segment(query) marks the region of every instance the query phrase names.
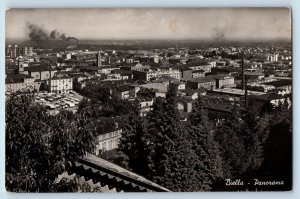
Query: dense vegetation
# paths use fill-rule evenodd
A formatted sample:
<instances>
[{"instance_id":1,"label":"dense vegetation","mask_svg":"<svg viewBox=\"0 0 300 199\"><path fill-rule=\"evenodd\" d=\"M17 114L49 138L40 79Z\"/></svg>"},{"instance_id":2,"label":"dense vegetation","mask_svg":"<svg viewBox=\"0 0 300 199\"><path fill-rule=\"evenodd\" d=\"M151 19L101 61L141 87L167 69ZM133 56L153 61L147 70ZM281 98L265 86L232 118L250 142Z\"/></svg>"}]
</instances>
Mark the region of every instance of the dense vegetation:
<instances>
[{"instance_id":1,"label":"dense vegetation","mask_svg":"<svg viewBox=\"0 0 300 199\"><path fill-rule=\"evenodd\" d=\"M132 114L122 137L119 150L125 154L125 158L116 160L111 160L117 162L127 162L130 169L174 191L205 191L240 190L290 190L292 178L292 152L291 107L286 103L281 104L276 108L268 104L258 108L252 107L241 113L234 109L233 116L226 119L217 125L208 119L207 113L203 108L201 97L196 101L193 111L186 122L180 121L179 113L176 107L176 91L170 90L166 99L158 98L153 105L153 109L145 120ZM254 186L254 179L269 181L284 181L284 185L264 187ZM225 179L240 179L244 182L242 186L225 186Z\"/></svg>"},{"instance_id":2,"label":"dense vegetation","mask_svg":"<svg viewBox=\"0 0 300 199\"><path fill-rule=\"evenodd\" d=\"M12 94L6 98L6 167L6 188L8 191L21 192L46 192L69 191L77 191L77 187L72 183L59 183L55 182L57 176L67 170L69 163L75 161L79 158L84 156L86 152L93 152L96 142L95 136L96 130L93 121L89 119L88 111L84 110L75 115L70 112L64 111L54 116L49 115L45 108L33 102L33 95L29 94Z\"/></svg>"},{"instance_id":3,"label":"dense vegetation","mask_svg":"<svg viewBox=\"0 0 300 199\"><path fill-rule=\"evenodd\" d=\"M227 118L217 125L207 117L207 113L203 107L201 98L197 99L193 107L193 111L188 117L187 121L182 121L176 105L177 101L176 90L170 89L166 98L157 98L152 109L146 118L139 117L136 103L125 104L118 102L125 109L115 109L113 115L126 115L126 122L118 150L102 154L103 157L145 177L173 191L187 191L256 190L290 190L292 185L292 108L286 103L281 103L276 108L266 104L262 107L251 106L246 112L233 111L232 116ZM82 101L76 114L64 111L55 116L49 115L43 107L33 103L33 96L29 94L12 94L6 98L6 187L8 191L27 192L72 191L77 190L75 182L55 183L57 175L67 170L69 163L89 152L94 151L97 128L96 122L105 115L105 102L94 99ZM253 185L253 179L284 181L282 186L258 187ZM225 186L225 179L240 179L251 184L241 186Z\"/></svg>"}]
</instances>

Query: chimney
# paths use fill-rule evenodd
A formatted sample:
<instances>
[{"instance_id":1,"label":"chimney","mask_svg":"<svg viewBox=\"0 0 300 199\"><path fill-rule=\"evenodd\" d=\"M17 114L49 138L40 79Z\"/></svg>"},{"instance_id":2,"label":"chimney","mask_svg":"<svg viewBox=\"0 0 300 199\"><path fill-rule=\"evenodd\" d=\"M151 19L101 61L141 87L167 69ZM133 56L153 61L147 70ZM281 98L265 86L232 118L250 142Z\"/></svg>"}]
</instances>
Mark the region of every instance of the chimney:
<instances>
[{"instance_id":1,"label":"chimney","mask_svg":"<svg viewBox=\"0 0 300 199\"><path fill-rule=\"evenodd\" d=\"M245 99L245 105L244 105L246 109L248 104L247 102L248 98L248 94L247 81L249 79L245 78L245 97L244 95Z\"/></svg>"},{"instance_id":2,"label":"chimney","mask_svg":"<svg viewBox=\"0 0 300 199\"><path fill-rule=\"evenodd\" d=\"M242 50L242 58L241 63L242 77L242 90L245 90L245 81L244 66L244 53Z\"/></svg>"}]
</instances>

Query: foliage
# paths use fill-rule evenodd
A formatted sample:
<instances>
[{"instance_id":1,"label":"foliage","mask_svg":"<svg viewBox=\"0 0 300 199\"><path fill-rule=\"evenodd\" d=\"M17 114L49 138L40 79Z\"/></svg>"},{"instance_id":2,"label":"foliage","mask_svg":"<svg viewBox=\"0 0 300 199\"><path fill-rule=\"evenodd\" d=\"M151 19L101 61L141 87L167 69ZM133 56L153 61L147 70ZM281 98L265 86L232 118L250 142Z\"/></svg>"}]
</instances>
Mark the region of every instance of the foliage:
<instances>
[{"instance_id":1,"label":"foliage","mask_svg":"<svg viewBox=\"0 0 300 199\"><path fill-rule=\"evenodd\" d=\"M202 189L202 184L200 184L197 178L196 171L194 170L197 158L195 153L191 150L191 146L187 139L187 131L183 127L180 121L179 113L176 104L177 103L176 96L176 90L172 87L167 94L166 99L158 98L153 105L153 109L149 114L148 120L149 124L147 130L146 142L150 152L149 159L149 165L150 172L148 177L154 181L174 191L196 191Z\"/></svg>"},{"instance_id":2,"label":"foliage","mask_svg":"<svg viewBox=\"0 0 300 199\"><path fill-rule=\"evenodd\" d=\"M84 111L75 115L69 112L64 111L55 116L50 116L44 108L33 102L33 95L29 94L12 94L6 98L6 171L7 175L6 180L6 187L8 191L29 192L46 192L53 191L53 185L57 175L65 171L69 165L68 163L74 161L78 158L84 156L86 152L93 152L96 143L95 136L95 128L92 121L88 119L88 114Z\"/></svg>"},{"instance_id":3,"label":"foliage","mask_svg":"<svg viewBox=\"0 0 300 199\"><path fill-rule=\"evenodd\" d=\"M216 132L216 138L221 147L223 159L224 159L227 172L225 176L227 178L233 178L247 171L252 170L259 168L263 160L263 152L262 147L268 135L268 131L267 126L269 122L269 117L258 117L252 112L248 110L244 115L241 115L235 111L233 120L227 120L220 125Z\"/></svg>"},{"instance_id":4,"label":"foliage","mask_svg":"<svg viewBox=\"0 0 300 199\"><path fill-rule=\"evenodd\" d=\"M105 87L105 85L99 85L92 82L87 82L85 87L82 89L78 88L77 91L78 92L84 96L91 99L94 99L103 103L106 103L110 101L111 97L109 90L109 87Z\"/></svg>"},{"instance_id":5,"label":"foliage","mask_svg":"<svg viewBox=\"0 0 300 199\"><path fill-rule=\"evenodd\" d=\"M284 190L291 190L292 186L292 150L293 144L292 137L292 107L289 107L286 101L283 103L279 103L279 106L275 108L274 112L270 115L272 123L270 122L268 127L269 129L269 134L263 146L263 154L265 158L259 171L259 175L263 178L269 179L273 179L279 181L283 180L285 182L281 189Z\"/></svg>"},{"instance_id":6,"label":"foliage","mask_svg":"<svg viewBox=\"0 0 300 199\"><path fill-rule=\"evenodd\" d=\"M144 128L143 121L141 117L137 116L137 112L136 114L131 114L129 117L128 121L122 134L122 136L120 140L119 149L130 158L128 160L128 165L133 171L142 175L147 175L148 172L149 174L149 168L147 167L149 152L147 148L147 144L145 140L146 129Z\"/></svg>"},{"instance_id":7,"label":"foliage","mask_svg":"<svg viewBox=\"0 0 300 199\"><path fill-rule=\"evenodd\" d=\"M101 154L100 157L108 161L118 165L126 169L129 169L128 164L128 159L129 159L127 155L121 150L117 149L113 149L113 150L106 151Z\"/></svg>"},{"instance_id":8,"label":"foliage","mask_svg":"<svg viewBox=\"0 0 300 199\"><path fill-rule=\"evenodd\" d=\"M100 117L113 117L130 114L129 113L133 110L134 103L131 102L127 100L125 100L111 99L109 103L103 103L97 100L98 99L93 99L87 100L85 97L79 104L78 108L78 112L86 108L88 109L90 113L90 117L96 119Z\"/></svg>"},{"instance_id":9,"label":"foliage","mask_svg":"<svg viewBox=\"0 0 300 199\"><path fill-rule=\"evenodd\" d=\"M206 189L209 190L211 186L216 179L223 178L223 174L224 170L223 165L224 164L221 156L219 144L215 141L214 134L212 127L208 120L207 114L208 113L204 111L201 97L199 97L193 106L193 110L189 117L189 128L188 141L192 143L192 148L195 152L198 158L197 163L197 172L200 177L198 178L202 179L201 184L206 185Z\"/></svg>"}]
</instances>

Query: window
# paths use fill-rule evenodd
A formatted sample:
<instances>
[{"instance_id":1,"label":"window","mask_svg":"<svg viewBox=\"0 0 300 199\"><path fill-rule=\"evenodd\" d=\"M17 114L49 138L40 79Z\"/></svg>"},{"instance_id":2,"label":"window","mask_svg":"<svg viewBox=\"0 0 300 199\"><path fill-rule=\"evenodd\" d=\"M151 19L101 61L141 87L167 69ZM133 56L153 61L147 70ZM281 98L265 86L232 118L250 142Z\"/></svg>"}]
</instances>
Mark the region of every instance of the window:
<instances>
[{"instance_id":1,"label":"window","mask_svg":"<svg viewBox=\"0 0 300 199\"><path fill-rule=\"evenodd\" d=\"M103 142L102 147L103 150L106 150L106 142Z\"/></svg>"},{"instance_id":2,"label":"window","mask_svg":"<svg viewBox=\"0 0 300 199\"><path fill-rule=\"evenodd\" d=\"M110 141L109 142L108 150L111 150L113 148L112 143L113 145L113 141L112 140Z\"/></svg>"}]
</instances>

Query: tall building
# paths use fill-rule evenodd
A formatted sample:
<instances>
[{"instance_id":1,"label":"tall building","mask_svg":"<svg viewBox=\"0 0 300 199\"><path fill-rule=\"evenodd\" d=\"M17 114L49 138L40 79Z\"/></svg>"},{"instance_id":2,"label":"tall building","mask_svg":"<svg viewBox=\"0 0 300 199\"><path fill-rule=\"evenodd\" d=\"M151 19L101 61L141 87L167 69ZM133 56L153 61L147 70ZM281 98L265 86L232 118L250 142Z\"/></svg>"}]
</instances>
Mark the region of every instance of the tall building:
<instances>
[{"instance_id":1,"label":"tall building","mask_svg":"<svg viewBox=\"0 0 300 199\"><path fill-rule=\"evenodd\" d=\"M5 48L5 56L7 56L11 57L11 52L12 46L11 45L7 45Z\"/></svg>"},{"instance_id":2,"label":"tall building","mask_svg":"<svg viewBox=\"0 0 300 199\"><path fill-rule=\"evenodd\" d=\"M277 53L272 54L274 55L270 54L267 56L267 60L273 62L277 62L279 57L279 54Z\"/></svg>"},{"instance_id":3,"label":"tall building","mask_svg":"<svg viewBox=\"0 0 300 199\"><path fill-rule=\"evenodd\" d=\"M16 58L14 57L23 56L32 55L33 51L33 48L31 47L26 47L28 46L22 47L21 47L17 45L7 45L5 49L5 55L11 57Z\"/></svg>"}]
</instances>

